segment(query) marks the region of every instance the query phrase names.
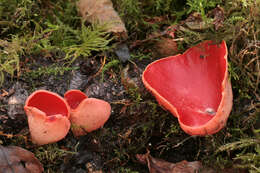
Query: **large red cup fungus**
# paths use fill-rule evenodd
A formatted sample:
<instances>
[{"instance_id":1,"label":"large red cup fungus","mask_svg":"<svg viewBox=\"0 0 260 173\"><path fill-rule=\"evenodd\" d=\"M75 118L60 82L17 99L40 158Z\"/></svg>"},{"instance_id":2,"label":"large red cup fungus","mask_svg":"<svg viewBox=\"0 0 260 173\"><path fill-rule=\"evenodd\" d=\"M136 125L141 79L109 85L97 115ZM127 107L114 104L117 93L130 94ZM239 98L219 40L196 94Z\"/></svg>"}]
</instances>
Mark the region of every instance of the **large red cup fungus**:
<instances>
[{"instance_id":1,"label":"large red cup fungus","mask_svg":"<svg viewBox=\"0 0 260 173\"><path fill-rule=\"evenodd\" d=\"M82 92L78 90L68 90L70 91L66 92L64 96L71 109L70 116L70 120L72 124L71 130L75 136L79 136L87 134L87 133L95 130L103 126L108 119L110 115L111 111L111 107L109 103L105 101L99 99L93 98L87 98L87 96Z\"/></svg>"},{"instance_id":2,"label":"large red cup fungus","mask_svg":"<svg viewBox=\"0 0 260 173\"><path fill-rule=\"evenodd\" d=\"M35 144L41 145L56 142L60 140L66 136L70 128L69 114L70 110L69 106L63 98L57 94L49 91L43 90L38 90L31 94L27 99L24 108L28 118L28 122L32 140Z\"/></svg>"},{"instance_id":3,"label":"large red cup fungus","mask_svg":"<svg viewBox=\"0 0 260 173\"><path fill-rule=\"evenodd\" d=\"M181 128L187 133L191 135L204 135L216 133L225 126L228 117L232 108L232 93L231 84L228 78L228 73L227 50L226 44L223 40L221 44L217 44L212 41L205 41L189 49L183 54L169 57L158 60L148 65L143 73L142 80L147 89L149 89L156 98L159 103L177 117Z\"/></svg>"}]
</instances>

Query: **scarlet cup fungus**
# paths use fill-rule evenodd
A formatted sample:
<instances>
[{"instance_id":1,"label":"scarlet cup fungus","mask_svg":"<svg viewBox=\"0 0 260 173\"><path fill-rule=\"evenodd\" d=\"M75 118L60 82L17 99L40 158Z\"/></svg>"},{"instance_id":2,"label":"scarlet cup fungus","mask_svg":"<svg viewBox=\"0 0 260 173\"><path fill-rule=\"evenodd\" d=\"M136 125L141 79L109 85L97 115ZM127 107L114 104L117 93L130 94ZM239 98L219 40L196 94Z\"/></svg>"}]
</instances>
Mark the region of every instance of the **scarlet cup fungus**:
<instances>
[{"instance_id":1,"label":"scarlet cup fungus","mask_svg":"<svg viewBox=\"0 0 260 173\"><path fill-rule=\"evenodd\" d=\"M64 96L71 109L70 114L70 120L72 124L71 130L75 136L79 136L84 135L89 132L93 131L103 126L108 119L110 115L111 111L111 107L109 103L105 101L99 99L93 98L89 98L82 92L78 90L68 90L70 91L66 92Z\"/></svg>"},{"instance_id":2,"label":"scarlet cup fungus","mask_svg":"<svg viewBox=\"0 0 260 173\"><path fill-rule=\"evenodd\" d=\"M70 128L69 114L70 110L69 106L63 98L57 94L49 91L43 90L38 90L31 94L27 99L25 104L24 109L27 115L28 119L29 128L32 139L33 142L39 145L41 145L56 142L60 140L66 136Z\"/></svg>"},{"instance_id":3,"label":"scarlet cup fungus","mask_svg":"<svg viewBox=\"0 0 260 173\"><path fill-rule=\"evenodd\" d=\"M158 60L148 65L143 73L142 79L146 88L151 91L159 103L177 117L181 128L187 133L191 135L204 135L216 133L224 127L232 108L232 91L231 84L228 78L227 48L224 40L221 44L217 44L212 41L205 41L187 50L185 53L174 56L172 56Z\"/></svg>"}]
</instances>

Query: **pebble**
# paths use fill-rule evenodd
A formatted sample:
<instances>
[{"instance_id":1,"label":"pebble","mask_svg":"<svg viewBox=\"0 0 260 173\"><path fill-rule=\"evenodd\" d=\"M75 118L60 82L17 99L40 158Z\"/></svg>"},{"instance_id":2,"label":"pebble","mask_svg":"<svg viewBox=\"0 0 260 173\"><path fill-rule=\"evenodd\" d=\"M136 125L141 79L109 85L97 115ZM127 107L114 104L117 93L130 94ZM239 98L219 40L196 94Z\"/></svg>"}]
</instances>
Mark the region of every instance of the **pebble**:
<instances>
[{"instance_id":1,"label":"pebble","mask_svg":"<svg viewBox=\"0 0 260 173\"><path fill-rule=\"evenodd\" d=\"M14 94L13 95L9 97L8 102L8 109L7 113L8 115L11 119L15 119L17 115L19 115L24 114L24 110L23 108L26 100L28 96L28 93L21 84L17 82L17 83L11 88L15 90Z\"/></svg>"}]
</instances>

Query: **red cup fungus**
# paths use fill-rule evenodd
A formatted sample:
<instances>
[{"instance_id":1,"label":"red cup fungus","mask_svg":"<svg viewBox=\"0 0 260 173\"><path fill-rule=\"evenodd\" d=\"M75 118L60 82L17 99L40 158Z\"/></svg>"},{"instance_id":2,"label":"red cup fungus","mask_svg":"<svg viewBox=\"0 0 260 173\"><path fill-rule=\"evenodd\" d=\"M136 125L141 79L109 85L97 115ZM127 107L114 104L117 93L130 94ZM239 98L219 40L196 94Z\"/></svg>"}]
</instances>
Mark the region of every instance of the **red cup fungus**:
<instances>
[{"instance_id":1,"label":"red cup fungus","mask_svg":"<svg viewBox=\"0 0 260 173\"><path fill-rule=\"evenodd\" d=\"M212 41L205 41L187 50L185 53L160 59L148 65L142 75L142 79L145 86L156 98L159 103L160 104L178 118L179 123L182 129L187 133L191 135L202 135L213 134L222 129L225 125L232 108L232 91L231 84L228 78L227 48L224 40L221 44L217 44Z\"/></svg>"},{"instance_id":2,"label":"red cup fungus","mask_svg":"<svg viewBox=\"0 0 260 173\"><path fill-rule=\"evenodd\" d=\"M28 118L28 123L31 136L34 143L41 145L56 142L60 140L66 136L70 128L70 120L69 122L70 109L64 98L55 93L49 91L43 90L38 90L31 94L27 99L24 108Z\"/></svg>"},{"instance_id":3,"label":"red cup fungus","mask_svg":"<svg viewBox=\"0 0 260 173\"><path fill-rule=\"evenodd\" d=\"M79 136L87 134L87 133L95 130L103 126L108 119L110 115L111 111L111 107L109 103L105 101L99 99L93 98L89 98L82 92L78 90L68 90L70 91L66 92L64 96L71 109L70 114L70 120L72 124L72 125L71 129L74 135L75 136Z\"/></svg>"}]
</instances>

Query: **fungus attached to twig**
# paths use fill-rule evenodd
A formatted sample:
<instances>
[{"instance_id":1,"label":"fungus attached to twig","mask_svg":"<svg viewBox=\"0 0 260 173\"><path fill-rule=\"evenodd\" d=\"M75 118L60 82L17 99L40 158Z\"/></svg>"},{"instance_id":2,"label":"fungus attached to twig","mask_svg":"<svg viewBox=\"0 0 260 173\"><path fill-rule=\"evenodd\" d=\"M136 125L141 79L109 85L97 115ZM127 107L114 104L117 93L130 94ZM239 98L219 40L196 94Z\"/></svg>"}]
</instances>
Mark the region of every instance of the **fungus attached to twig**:
<instances>
[{"instance_id":1,"label":"fungus attached to twig","mask_svg":"<svg viewBox=\"0 0 260 173\"><path fill-rule=\"evenodd\" d=\"M147 89L149 89L156 98L158 102L175 116L178 118L181 128L187 133L191 135L203 135L212 134L217 132L224 127L232 108L232 93L231 84L228 78L227 48L225 42L217 44L212 41L205 41L189 49L183 54L169 57L158 60L148 65L143 73L142 80Z\"/></svg>"},{"instance_id":2,"label":"fungus attached to twig","mask_svg":"<svg viewBox=\"0 0 260 173\"><path fill-rule=\"evenodd\" d=\"M66 101L62 97L55 93L49 91L43 90L38 90L31 94L27 99L24 108L28 118L28 122L31 136L34 143L41 145L56 142L60 140L66 136L70 128L70 124L69 117L70 109Z\"/></svg>"},{"instance_id":3,"label":"fungus attached to twig","mask_svg":"<svg viewBox=\"0 0 260 173\"><path fill-rule=\"evenodd\" d=\"M78 90L68 90L70 91L66 92L64 96L71 109L70 116L70 120L72 124L71 130L75 136L79 136L87 134L89 132L96 130L104 125L105 123L108 119L110 115L111 111L111 107L109 103L105 101L99 99L93 98L87 98L87 96L82 92Z\"/></svg>"}]
</instances>

